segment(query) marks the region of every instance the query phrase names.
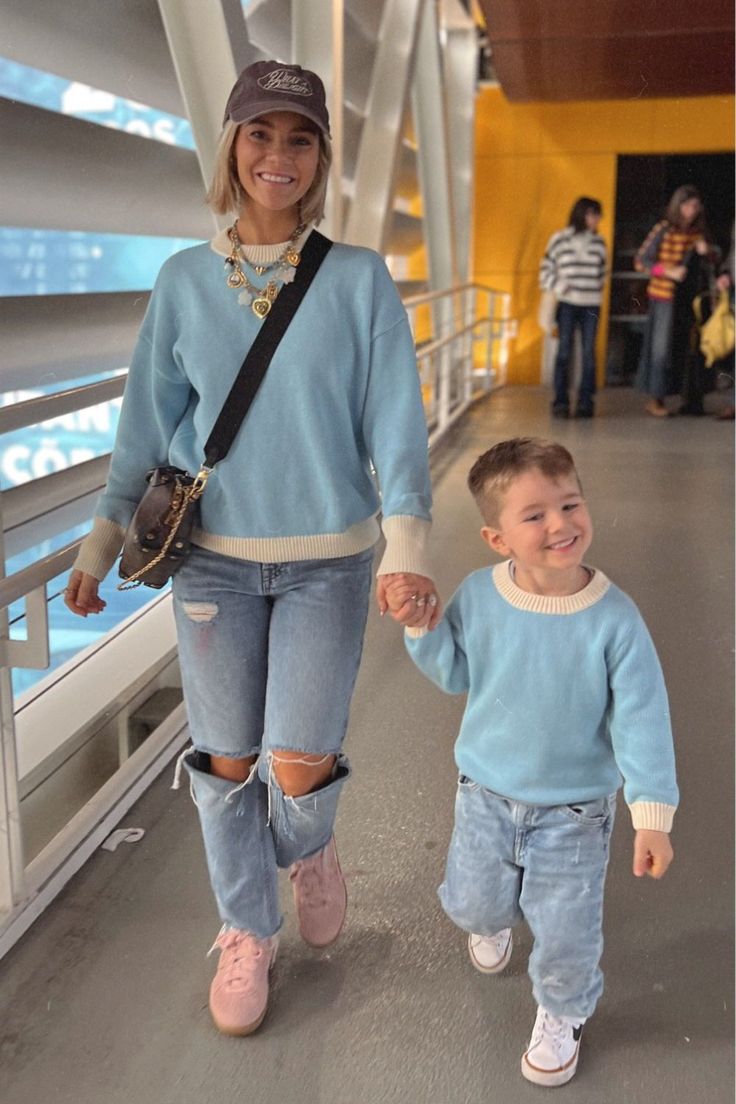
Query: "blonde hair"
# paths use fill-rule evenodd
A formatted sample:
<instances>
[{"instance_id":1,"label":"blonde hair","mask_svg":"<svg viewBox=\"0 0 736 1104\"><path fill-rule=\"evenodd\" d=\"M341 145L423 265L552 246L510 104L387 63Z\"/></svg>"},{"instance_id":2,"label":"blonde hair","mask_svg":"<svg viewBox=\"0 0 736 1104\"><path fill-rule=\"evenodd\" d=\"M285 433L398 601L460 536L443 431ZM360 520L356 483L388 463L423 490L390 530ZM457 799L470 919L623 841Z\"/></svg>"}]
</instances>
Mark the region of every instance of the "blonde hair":
<instances>
[{"instance_id":1,"label":"blonde hair","mask_svg":"<svg viewBox=\"0 0 736 1104\"><path fill-rule=\"evenodd\" d=\"M564 475L573 474L582 492L582 488L572 455L560 444L546 439L526 437L506 440L498 443L481 455L472 466L468 478L468 486L487 525L496 526L502 505L502 497L514 479L528 470L536 468L549 478L555 480Z\"/></svg>"},{"instance_id":2,"label":"blonde hair","mask_svg":"<svg viewBox=\"0 0 736 1104\"><path fill-rule=\"evenodd\" d=\"M235 142L241 124L227 120L220 137L216 153L214 170L211 183L206 195L206 200L211 209L217 214L239 213L248 197L238 177L235 155ZM319 155L314 180L300 203L300 222L319 224L324 216L326 192L332 160L332 150L328 138L315 125L314 129L319 141Z\"/></svg>"}]
</instances>

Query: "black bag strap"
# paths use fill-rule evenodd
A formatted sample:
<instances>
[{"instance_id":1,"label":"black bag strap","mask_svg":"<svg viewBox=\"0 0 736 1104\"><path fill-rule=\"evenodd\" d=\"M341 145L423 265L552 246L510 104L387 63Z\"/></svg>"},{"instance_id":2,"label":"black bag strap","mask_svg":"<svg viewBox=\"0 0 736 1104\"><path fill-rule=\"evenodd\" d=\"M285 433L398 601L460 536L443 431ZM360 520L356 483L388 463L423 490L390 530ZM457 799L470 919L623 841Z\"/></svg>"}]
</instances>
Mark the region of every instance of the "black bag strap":
<instances>
[{"instance_id":1,"label":"black bag strap","mask_svg":"<svg viewBox=\"0 0 736 1104\"><path fill-rule=\"evenodd\" d=\"M294 281L283 286L247 354L206 443L204 466L210 469L227 455L263 380L270 361L320 266L333 242L313 229L302 251Z\"/></svg>"}]
</instances>

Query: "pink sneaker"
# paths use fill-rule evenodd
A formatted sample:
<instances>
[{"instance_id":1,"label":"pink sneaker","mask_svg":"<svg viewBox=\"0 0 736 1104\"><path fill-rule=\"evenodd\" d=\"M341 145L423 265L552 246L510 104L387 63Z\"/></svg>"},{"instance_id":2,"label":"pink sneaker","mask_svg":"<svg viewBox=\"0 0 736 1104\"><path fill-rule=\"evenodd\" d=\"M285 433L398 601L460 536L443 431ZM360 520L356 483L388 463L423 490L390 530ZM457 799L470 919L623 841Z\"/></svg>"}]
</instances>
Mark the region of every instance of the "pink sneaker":
<instances>
[{"instance_id":1,"label":"pink sneaker","mask_svg":"<svg viewBox=\"0 0 736 1104\"><path fill-rule=\"evenodd\" d=\"M332 836L326 846L319 852L292 865L289 876L293 886L294 897L300 933L305 942L316 947L326 947L338 938L344 922L347 906L347 890L339 863L334 836Z\"/></svg>"},{"instance_id":2,"label":"pink sneaker","mask_svg":"<svg viewBox=\"0 0 736 1104\"><path fill-rule=\"evenodd\" d=\"M266 1014L269 990L269 971L275 959L278 941L276 936L262 940L247 931L222 928L210 952L218 948L221 952L217 972L210 986L209 1007L215 1025L222 1033L235 1036L245 1036L255 1031L260 1025Z\"/></svg>"}]
</instances>

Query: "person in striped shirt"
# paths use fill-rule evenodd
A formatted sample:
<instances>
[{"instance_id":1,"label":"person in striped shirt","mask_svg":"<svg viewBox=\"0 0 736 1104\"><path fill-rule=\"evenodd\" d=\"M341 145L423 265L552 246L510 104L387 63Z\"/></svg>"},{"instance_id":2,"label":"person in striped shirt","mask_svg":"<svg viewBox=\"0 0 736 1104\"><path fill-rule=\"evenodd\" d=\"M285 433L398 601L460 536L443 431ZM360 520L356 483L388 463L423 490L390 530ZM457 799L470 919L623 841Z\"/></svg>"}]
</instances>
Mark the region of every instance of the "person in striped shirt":
<instances>
[{"instance_id":1,"label":"person in striped shirt","mask_svg":"<svg viewBox=\"0 0 736 1104\"><path fill-rule=\"evenodd\" d=\"M687 275L689 258L694 250L703 257L711 253L711 248L706 241L704 211L701 195L694 185L685 185L678 188L671 197L663 219L653 227L635 256L634 269L651 277L647 286L648 314L636 384L638 389L648 396L645 409L653 417L667 417L669 412L664 402L665 396L679 392L679 381L675 379L673 359L673 338L676 291Z\"/></svg>"},{"instance_id":2,"label":"person in striped shirt","mask_svg":"<svg viewBox=\"0 0 736 1104\"><path fill-rule=\"evenodd\" d=\"M606 248L604 240L597 232L602 215L602 205L595 199L580 197L572 207L567 227L550 238L540 265L540 288L554 293L558 301L557 316L559 343L554 368L554 396L552 404L553 417L569 418L569 367L575 329L579 327L581 332L583 361L575 414L578 418L593 417L596 386L595 344L606 268Z\"/></svg>"}]
</instances>

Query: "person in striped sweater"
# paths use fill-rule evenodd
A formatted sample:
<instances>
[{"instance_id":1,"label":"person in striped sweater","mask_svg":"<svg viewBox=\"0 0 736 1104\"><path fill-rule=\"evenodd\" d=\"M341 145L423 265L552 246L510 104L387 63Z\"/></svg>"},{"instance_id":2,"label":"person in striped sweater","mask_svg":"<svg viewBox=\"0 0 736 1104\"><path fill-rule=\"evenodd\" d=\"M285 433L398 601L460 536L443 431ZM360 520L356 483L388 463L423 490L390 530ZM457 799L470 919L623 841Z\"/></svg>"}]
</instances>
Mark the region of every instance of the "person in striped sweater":
<instances>
[{"instance_id":1,"label":"person in striped sweater","mask_svg":"<svg viewBox=\"0 0 736 1104\"><path fill-rule=\"evenodd\" d=\"M604 240L597 232L602 215L602 205L595 199L580 197L572 207L567 227L550 238L540 265L540 288L554 293L558 301L557 316L559 343L554 368L554 393L552 412L555 417L567 418L569 414L569 367L575 329L580 327L583 357L582 374L578 392L575 416L584 418L593 417L596 386L595 343L606 268L606 248Z\"/></svg>"},{"instance_id":2,"label":"person in striped sweater","mask_svg":"<svg viewBox=\"0 0 736 1104\"><path fill-rule=\"evenodd\" d=\"M710 255L711 249L706 239L703 203L698 189L692 185L683 185L676 190L670 200L663 219L653 227L635 256L634 269L651 277L647 286L649 304L647 321L636 383L638 390L648 395L645 410L654 417L667 417L669 412L664 402L665 397L680 391L673 362L676 289L687 276L689 258L694 250L702 256Z\"/></svg>"}]
</instances>

